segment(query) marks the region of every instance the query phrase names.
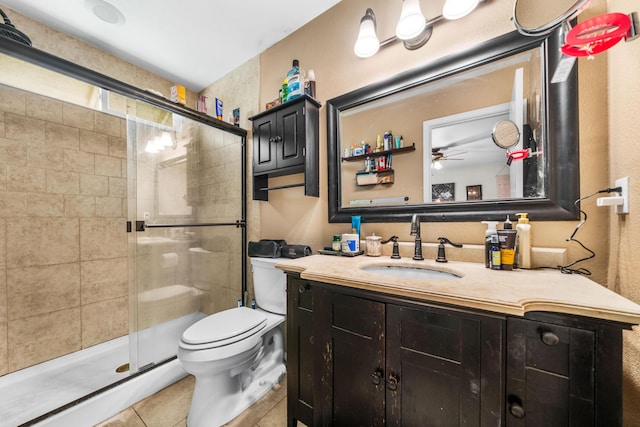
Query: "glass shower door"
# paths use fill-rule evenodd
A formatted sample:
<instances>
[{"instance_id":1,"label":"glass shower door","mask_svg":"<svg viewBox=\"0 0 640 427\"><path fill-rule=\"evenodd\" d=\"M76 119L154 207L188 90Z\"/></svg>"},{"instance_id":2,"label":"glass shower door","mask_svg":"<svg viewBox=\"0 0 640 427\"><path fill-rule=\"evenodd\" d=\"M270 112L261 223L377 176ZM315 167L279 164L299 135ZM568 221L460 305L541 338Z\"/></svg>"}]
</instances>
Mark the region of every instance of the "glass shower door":
<instances>
[{"instance_id":1,"label":"glass shower door","mask_svg":"<svg viewBox=\"0 0 640 427\"><path fill-rule=\"evenodd\" d=\"M137 102L127 118L129 211L132 231L129 235L130 287L130 362L132 374L175 357L179 340L184 330L198 320L210 314L235 306L245 287L244 266L244 137L208 125L179 115L161 110L142 102Z\"/></svg>"}]
</instances>

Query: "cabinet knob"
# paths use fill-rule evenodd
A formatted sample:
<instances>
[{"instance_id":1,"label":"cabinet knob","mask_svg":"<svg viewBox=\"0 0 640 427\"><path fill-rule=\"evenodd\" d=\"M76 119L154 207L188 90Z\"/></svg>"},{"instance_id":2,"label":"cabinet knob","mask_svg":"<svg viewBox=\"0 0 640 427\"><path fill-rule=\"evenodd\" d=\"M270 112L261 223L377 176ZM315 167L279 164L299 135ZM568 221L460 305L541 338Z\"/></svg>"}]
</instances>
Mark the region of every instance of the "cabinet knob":
<instances>
[{"instance_id":1,"label":"cabinet knob","mask_svg":"<svg viewBox=\"0 0 640 427\"><path fill-rule=\"evenodd\" d=\"M314 337L312 334L309 338L309 340L310 344L314 344Z\"/></svg>"},{"instance_id":2,"label":"cabinet knob","mask_svg":"<svg viewBox=\"0 0 640 427\"><path fill-rule=\"evenodd\" d=\"M377 370L373 372L371 376L372 383L377 386L377 385L381 384L382 380L383 373L379 370Z\"/></svg>"},{"instance_id":3,"label":"cabinet knob","mask_svg":"<svg viewBox=\"0 0 640 427\"><path fill-rule=\"evenodd\" d=\"M308 283L303 284L299 285L299 290L298 288L299 294L304 294L310 287Z\"/></svg>"},{"instance_id":4,"label":"cabinet knob","mask_svg":"<svg viewBox=\"0 0 640 427\"><path fill-rule=\"evenodd\" d=\"M274 142L278 142L282 140L282 137L278 136L276 136L272 139L274 139Z\"/></svg>"},{"instance_id":5,"label":"cabinet knob","mask_svg":"<svg viewBox=\"0 0 640 427\"><path fill-rule=\"evenodd\" d=\"M387 388L388 389L392 391L396 391L398 386L399 379L393 375L390 375L386 382Z\"/></svg>"},{"instance_id":6,"label":"cabinet knob","mask_svg":"<svg viewBox=\"0 0 640 427\"><path fill-rule=\"evenodd\" d=\"M548 331L541 333L541 339L543 343L549 346L554 346L558 344L560 340L558 336L555 333Z\"/></svg>"},{"instance_id":7,"label":"cabinet knob","mask_svg":"<svg viewBox=\"0 0 640 427\"><path fill-rule=\"evenodd\" d=\"M514 402L510 404L509 409L510 414L516 418L521 419L525 417L525 411L522 405L518 403Z\"/></svg>"}]
</instances>

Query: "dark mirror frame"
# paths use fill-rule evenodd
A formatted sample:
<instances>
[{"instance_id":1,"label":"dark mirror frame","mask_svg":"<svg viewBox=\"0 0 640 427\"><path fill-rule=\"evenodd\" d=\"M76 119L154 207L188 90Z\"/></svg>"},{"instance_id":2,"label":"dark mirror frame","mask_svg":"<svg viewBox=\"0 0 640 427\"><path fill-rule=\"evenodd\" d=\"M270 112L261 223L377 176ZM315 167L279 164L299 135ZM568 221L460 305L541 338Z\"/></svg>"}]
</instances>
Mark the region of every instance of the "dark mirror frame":
<instances>
[{"instance_id":1,"label":"dark mirror frame","mask_svg":"<svg viewBox=\"0 0 640 427\"><path fill-rule=\"evenodd\" d=\"M534 220L577 220L580 213L574 203L579 197L579 143L577 62L565 82L551 84L550 80L561 58L560 46L565 42L559 29L546 36L530 37L521 35L516 31L497 37L469 50L442 58L424 67L414 69L397 75L387 80L358 89L327 101L328 211L329 222L351 222L351 215L359 215L368 222L409 222L413 214L420 214L422 221L441 222L456 222L490 220L503 221L508 214L512 219L517 212L527 212ZM545 121L546 154L544 170L545 176L545 198L527 199L506 199L468 202L434 203L418 205L376 206L368 207L341 207L342 193L340 135L340 116L341 112L384 97L447 77L537 47L542 47L542 70L545 93L542 117Z\"/></svg>"}]
</instances>

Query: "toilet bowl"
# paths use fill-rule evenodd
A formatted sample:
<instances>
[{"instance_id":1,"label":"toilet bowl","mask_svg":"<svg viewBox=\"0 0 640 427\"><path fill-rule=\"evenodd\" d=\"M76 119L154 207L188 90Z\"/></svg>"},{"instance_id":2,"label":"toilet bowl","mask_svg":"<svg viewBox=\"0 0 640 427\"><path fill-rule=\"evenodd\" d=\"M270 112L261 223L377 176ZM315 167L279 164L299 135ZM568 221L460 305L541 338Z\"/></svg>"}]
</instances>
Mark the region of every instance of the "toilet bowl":
<instances>
[{"instance_id":1,"label":"toilet bowl","mask_svg":"<svg viewBox=\"0 0 640 427\"><path fill-rule=\"evenodd\" d=\"M261 397L283 378L286 373L282 327L286 312L286 278L283 272L274 267L281 259L265 258L251 258L257 308L238 307L213 314L191 325L182 335L178 349L178 358L186 371L195 376L195 386L187 422L188 427L209 427L220 426L233 419Z\"/></svg>"}]
</instances>

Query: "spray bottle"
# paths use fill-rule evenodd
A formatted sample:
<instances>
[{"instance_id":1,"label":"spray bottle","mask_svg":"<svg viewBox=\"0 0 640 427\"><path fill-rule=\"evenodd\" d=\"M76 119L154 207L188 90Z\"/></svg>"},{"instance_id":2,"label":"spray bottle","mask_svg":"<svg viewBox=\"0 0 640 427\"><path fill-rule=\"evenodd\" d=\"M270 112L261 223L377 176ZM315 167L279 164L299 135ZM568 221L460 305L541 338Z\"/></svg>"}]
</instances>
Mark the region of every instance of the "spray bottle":
<instances>
[{"instance_id":1,"label":"spray bottle","mask_svg":"<svg viewBox=\"0 0 640 427\"><path fill-rule=\"evenodd\" d=\"M485 267L490 269L491 265L491 254L492 240L492 236L497 235L497 227L498 221L483 221L480 223L486 224L487 228L485 232Z\"/></svg>"}]
</instances>

